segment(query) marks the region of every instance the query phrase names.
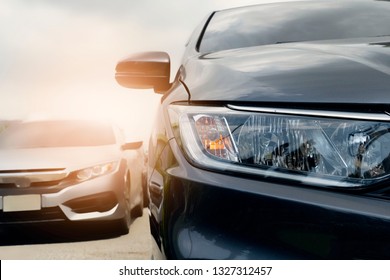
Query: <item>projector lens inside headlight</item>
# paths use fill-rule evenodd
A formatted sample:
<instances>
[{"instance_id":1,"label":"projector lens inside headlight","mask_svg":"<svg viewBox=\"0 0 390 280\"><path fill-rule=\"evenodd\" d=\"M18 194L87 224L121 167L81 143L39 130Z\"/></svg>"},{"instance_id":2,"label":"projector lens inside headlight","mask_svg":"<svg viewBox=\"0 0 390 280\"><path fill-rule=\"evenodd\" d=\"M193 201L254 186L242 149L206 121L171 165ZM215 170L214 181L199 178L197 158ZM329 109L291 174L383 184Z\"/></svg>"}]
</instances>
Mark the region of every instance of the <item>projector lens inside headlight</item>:
<instances>
[{"instance_id":1,"label":"projector lens inside headlight","mask_svg":"<svg viewBox=\"0 0 390 280\"><path fill-rule=\"evenodd\" d=\"M106 163L97 165L83 169L80 170L76 172L76 177L78 181L84 181L100 176L107 174L111 172L117 168L117 163L115 162L108 162L110 163Z\"/></svg>"},{"instance_id":2,"label":"projector lens inside headlight","mask_svg":"<svg viewBox=\"0 0 390 280\"><path fill-rule=\"evenodd\" d=\"M234 111L226 108L179 106L171 105L170 111L171 126L177 129L177 135L182 142L182 146L188 156L195 164L209 168L251 173L267 176L283 177L296 180L317 182L330 186L354 187L371 184L389 175L390 169L390 123L382 121L367 121L354 119L304 116ZM312 179L321 179L316 181Z\"/></svg>"}]
</instances>

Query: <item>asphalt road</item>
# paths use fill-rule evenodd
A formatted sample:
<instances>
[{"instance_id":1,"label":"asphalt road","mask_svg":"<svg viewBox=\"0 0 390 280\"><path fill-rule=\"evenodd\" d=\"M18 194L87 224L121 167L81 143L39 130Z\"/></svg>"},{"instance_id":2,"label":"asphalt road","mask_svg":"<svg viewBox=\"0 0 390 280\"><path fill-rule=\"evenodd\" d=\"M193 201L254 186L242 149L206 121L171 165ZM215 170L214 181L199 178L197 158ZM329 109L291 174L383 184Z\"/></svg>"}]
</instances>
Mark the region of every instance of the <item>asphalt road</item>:
<instances>
[{"instance_id":1,"label":"asphalt road","mask_svg":"<svg viewBox=\"0 0 390 280\"><path fill-rule=\"evenodd\" d=\"M160 259L161 257L157 251L149 230L148 210L145 207L143 216L134 220L131 225L129 234L120 236L114 236L111 234L94 232L94 229L87 230L78 228L74 228L69 231L63 230L57 227L43 230L39 227L34 228L30 227L20 227L8 229L1 228L0 235L0 259L3 260L102 260L118 260L131 259L135 260L146 259ZM74 234L79 232L83 234Z\"/></svg>"}]
</instances>

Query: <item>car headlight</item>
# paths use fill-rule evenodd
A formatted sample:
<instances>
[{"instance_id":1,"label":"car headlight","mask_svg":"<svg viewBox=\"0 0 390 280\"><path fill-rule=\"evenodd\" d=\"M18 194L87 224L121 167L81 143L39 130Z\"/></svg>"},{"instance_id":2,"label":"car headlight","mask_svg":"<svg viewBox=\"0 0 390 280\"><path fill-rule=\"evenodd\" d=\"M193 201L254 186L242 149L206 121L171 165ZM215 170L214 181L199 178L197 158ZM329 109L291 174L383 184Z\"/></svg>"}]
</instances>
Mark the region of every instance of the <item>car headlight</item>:
<instances>
[{"instance_id":1,"label":"car headlight","mask_svg":"<svg viewBox=\"0 0 390 280\"><path fill-rule=\"evenodd\" d=\"M73 173L78 182L79 181L84 181L89 180L93 178L108 174L112 172L117 169L118 163L116 162L108 162L110 163L106 163L93 166L79 170Z\"/></svg>"},{"instance_id":2,"label":"car headlight","mask_svg":"<svg viewBox=\"0 0 390 280\"><path fill-rule=\"evenodd\" d=\"M386 179L390 173L390 117L386 114L355 114L298 110L293 111L283 110L240 107L210 107L171 105L169 109L169 116L175 135L189 159L193 164L206 169L245 173L259 176L293 180L301 183L332 187L364 187Z\"/></svg>"}]
</instances>

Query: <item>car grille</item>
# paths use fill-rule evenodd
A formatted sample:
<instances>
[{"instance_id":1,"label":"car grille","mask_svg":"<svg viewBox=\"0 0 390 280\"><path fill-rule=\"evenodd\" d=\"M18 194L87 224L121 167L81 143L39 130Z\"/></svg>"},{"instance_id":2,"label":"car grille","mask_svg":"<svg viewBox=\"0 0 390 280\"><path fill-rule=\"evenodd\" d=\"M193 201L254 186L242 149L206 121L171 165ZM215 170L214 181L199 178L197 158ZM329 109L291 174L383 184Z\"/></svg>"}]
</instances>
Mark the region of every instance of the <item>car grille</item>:
<instances>
[{"instance_id":1,"label":"car grille","mask_svg":"<svg viewBox=\"0 0 390 280\"><path fill-rule=\"evenodd\" d=\"M68 176L68 172L66 172L64 168L57 168L53 169L32 169L24 170L0 170L0 189L26 188L33 187L50 187L58 185L60 182Z\"/></svg>"},{"instance_id":2,"label":"car grille","mask_svg":"<svg viewBox=\"0 0 390 280\"><path fill-rule=\"evenodd\" d=\"M62 180L54 180L54 181L36 182L31 183L30 186L31 187L50 187L58 185L61 181ZM7 189L18 188L16 184L14 183L0 183L0 189Z\"/></svg>"},{"instance_id":3,"label":"car grille","mask_svg":"<svg viewBox=\"0 0 390 280\"><path fill-rule=\"evenodd\" d=\"M13 183L0 183L0 189L5 189L16 188L16 185Z\"/></svg>"}]
</instances>

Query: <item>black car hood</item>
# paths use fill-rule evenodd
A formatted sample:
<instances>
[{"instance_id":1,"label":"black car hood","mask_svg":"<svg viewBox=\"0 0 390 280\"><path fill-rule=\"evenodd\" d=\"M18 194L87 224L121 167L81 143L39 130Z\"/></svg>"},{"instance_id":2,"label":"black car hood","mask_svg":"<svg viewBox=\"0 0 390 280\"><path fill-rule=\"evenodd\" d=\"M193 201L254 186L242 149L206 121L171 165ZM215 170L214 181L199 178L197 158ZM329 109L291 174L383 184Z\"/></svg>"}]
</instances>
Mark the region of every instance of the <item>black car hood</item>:
<instances>
[{"instance_id":1,"label":"black car hood","mask_svg":"<svg viewBox=\"0 0 390 280\"><path fill-rule=\"evenodd\" d=\"M260 102L333 103L374 103L378 104L390 103L390 36L377 38L336 41L322 41L302 43L289 43L232 50L209 54L189 59L184 66L184 80L191 94L192 101Z\"/></svg>"}]
</instances>

